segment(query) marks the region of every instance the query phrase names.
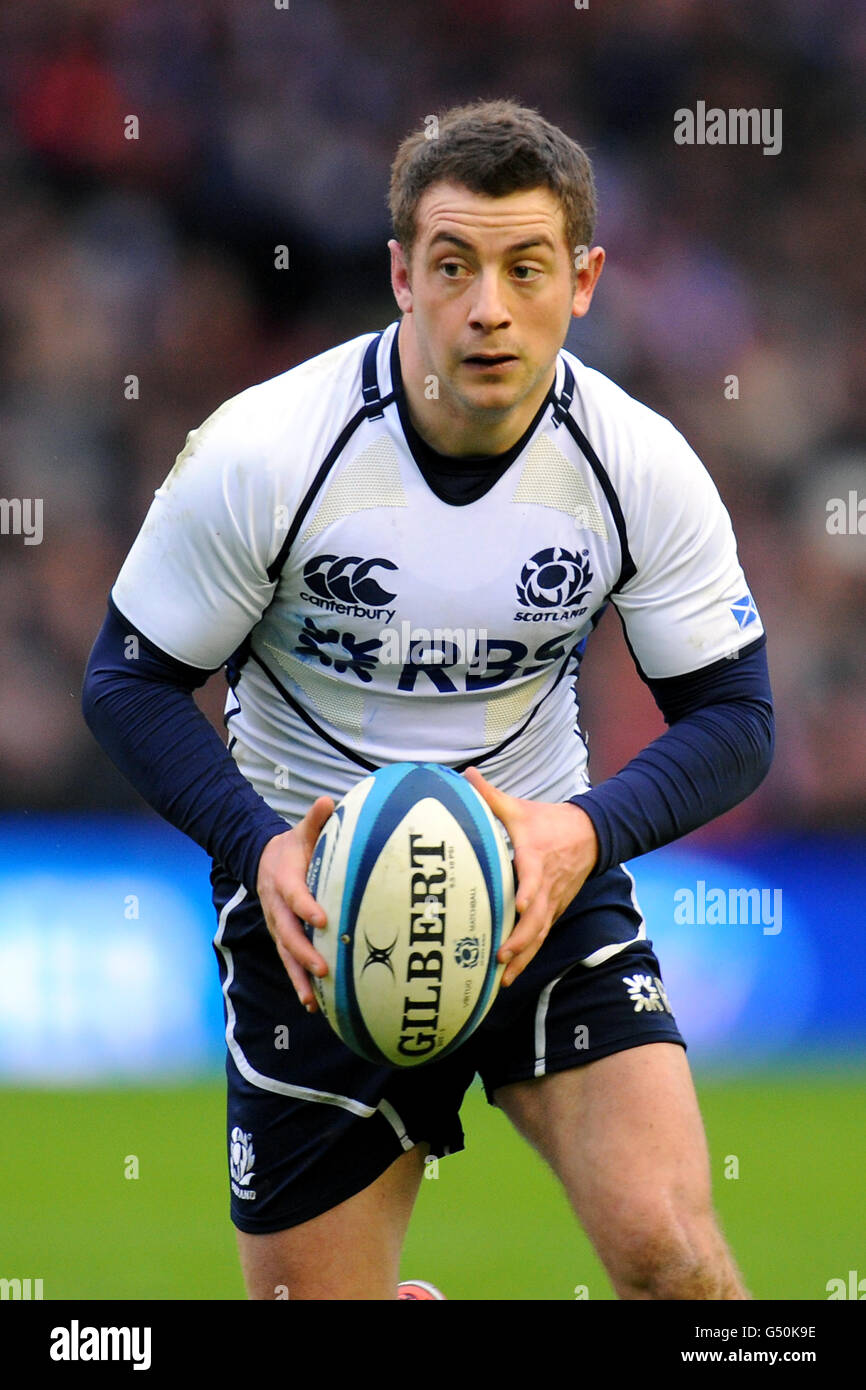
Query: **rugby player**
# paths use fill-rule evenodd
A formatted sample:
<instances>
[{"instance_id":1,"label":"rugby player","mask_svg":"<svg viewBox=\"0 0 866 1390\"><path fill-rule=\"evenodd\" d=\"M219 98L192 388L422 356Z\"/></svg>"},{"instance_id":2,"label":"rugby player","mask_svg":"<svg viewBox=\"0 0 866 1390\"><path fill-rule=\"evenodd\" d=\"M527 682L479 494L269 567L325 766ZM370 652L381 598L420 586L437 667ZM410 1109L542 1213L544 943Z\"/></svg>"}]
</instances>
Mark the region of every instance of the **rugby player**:
<instances>
[{"instance_id":1,"label":"rugby player","mask_svg":"<svg viewBox=\"0 0 866 1390\"><path fill-rule=\"evenodd\" d=\"M748 1296L713 1212L707 1148L686 1056L625 861L676 839L735 805L761 781L772 757L773 719L763 628L740 566L729 518L704 467L674 426L563 349L570 319L588 313L606 253L592 242L596 195L584 150L535 112L506 101L455 108L401 144L391 174L391 278L400 318L235 396L189 436L120 572L86 673L84 711L95 736L150 804L210 852L226 1022L231 1209L250 1298L395 1299L401 1250L426 1158L461 1149L460 1101L477 1072L489 1097L553 1168L622 1299L740 1299ZM301 924L323 920L304 883L312 846L334 803L368 770L403 759L446 763L464 772L506 826L514 849L519 920L499 956L507 965L500 995L481 1027L452 1057L419 1069L376 1068L347 1050L316 1011L309 977L326 969ZM615 776L591 788L573 684L590 634L609 605L618 612L630 650L669 727ZM193 691L226 666L228 748L194 705ZM503 1211L524 1198L504 1188ZM286 1024L290 1047L274 1044Z\"/></svg>"}]
</instances>

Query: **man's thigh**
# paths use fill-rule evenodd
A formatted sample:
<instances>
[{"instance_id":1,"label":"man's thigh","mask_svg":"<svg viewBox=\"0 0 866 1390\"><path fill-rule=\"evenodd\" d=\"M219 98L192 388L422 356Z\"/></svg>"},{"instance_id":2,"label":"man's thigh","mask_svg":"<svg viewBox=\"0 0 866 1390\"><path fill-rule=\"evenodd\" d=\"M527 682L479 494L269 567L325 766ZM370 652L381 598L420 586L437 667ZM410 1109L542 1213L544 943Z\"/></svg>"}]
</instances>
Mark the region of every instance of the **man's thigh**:
<instances>
[{"instance_id":1,"label":"man's thigh","mask_svg":"<svg viewBox=\"0 0 866 1390\"><path fill-rule=\"evenodd\" d=\"M286 1230L258 1236L237 1230L238 1249L248 1296L256 1300L290 1299L301 1300L396 1300L402 1246L423 1173L427 1145L422 1143L396 1160L380 1177L354 1196L310 1220Z\"/></svg>"},{"instance_id":2,"label":"man's thigh","mask_svg":"<svg viewBox=\"0 0 866 1390\"><path fill-rule=\"evenodd\" d=\"M683 1047L669 1042L653 1042L619 1051L584 1066L497 1089L495 1099L523 1136L540 1152L560 1179L579 1218L619 1292L641 1297L633 1291L646 1287L648 1296L687 1297L743 1297L732 1290L738 1281L712 1212L710 1168L703 1124ZM700 1287L702 1283L714 1292L676 1292L678 1288Z\"/></svg>"},{"instance_id":3,"label":"man's thigh","mask_svg":"<svg viewBox=\"0 0 866 1390\"><path fill-rule=\"evenodd\" d=\"M646 1191L694 1194L695 1201L708 1200L710 1189L709 1165L702 1123L684 1050L676 1044L661 1042L628 1048L582 1066L529 1081L503 1086L495 1092L495 1100L523 1135L539 1150L564 1184L582 1219L591 1220L602 1197Z\"/></svg>"}]
</instances>

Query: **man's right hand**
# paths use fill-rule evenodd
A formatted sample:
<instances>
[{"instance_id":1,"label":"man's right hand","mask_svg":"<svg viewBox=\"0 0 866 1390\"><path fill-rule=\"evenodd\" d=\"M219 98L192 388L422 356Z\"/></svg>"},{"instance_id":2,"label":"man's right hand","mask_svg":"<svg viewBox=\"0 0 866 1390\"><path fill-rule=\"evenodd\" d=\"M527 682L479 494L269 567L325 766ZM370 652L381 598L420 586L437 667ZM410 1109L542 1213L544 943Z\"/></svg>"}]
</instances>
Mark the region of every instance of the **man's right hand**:
<instances>
[{"instance_id":1,"label":"man's right hand","mask_svg":"<svg viewBox=\"0 0 866 1390\"><path fill-rule=\"evenodd\" d=\"M303 925L305 921L322 928L326 923L326 915L306 887L306 874L316 842L335 805L331 798L323 796L318 798L297 826L273 838L266 844L259 861L257 891L268 929L274 940L278 953L301 1002L310 1013L318 1010L308 971L320 977L327 975L327 964L306 936Z\"/></svg>"}]
</instances>

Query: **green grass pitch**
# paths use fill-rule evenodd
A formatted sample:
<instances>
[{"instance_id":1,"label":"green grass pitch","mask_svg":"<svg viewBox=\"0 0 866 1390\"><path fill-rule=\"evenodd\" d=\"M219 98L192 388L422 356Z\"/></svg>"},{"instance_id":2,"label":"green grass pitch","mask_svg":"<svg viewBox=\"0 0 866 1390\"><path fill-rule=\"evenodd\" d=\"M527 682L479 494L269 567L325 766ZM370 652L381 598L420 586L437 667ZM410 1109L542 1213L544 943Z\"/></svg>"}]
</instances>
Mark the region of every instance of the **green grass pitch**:
<instances>
[{"instance_id":1,"label":"green grass pitch","mask_svg":"<svg viewBox=\"0 0 866 1390\"><path fill-rule=\"evenodd\" d=\"M0 1278L42 1278L44 1299L234 1299L244 1297L227 1210L222 1085L217 1081L162 1088L0 1091ZM866 1074L828 1071L763 1073L736 1080L697 1079L712 1156L715 1198L723 1225L755 1298L826 1300L828 1279L866 1276L866 1207L862 1199L866 1154ZM424 1179L406 1249L402 1274L436 1282L452 1300L571 1300L582 1285L591 1300L613 1297L605 1275L548 1171L474 1088L463 1106L468 1150L439 1163L438 1174ZM739 1177L725 1177L731 1154L738 1160Z\"/></svg>"}]
</instances>

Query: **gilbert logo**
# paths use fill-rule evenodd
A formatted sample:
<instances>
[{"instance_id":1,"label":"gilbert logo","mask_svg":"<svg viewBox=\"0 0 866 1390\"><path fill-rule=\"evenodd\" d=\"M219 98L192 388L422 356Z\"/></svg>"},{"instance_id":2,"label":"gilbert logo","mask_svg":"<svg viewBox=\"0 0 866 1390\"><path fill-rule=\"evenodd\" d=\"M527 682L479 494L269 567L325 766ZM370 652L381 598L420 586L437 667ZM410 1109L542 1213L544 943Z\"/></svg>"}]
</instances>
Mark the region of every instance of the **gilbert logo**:
<instances>
[{"instance_id":1,"label":"gilbert logo","mask_svg":"<svg viewBox=\"0 0 866 1390\"><path fill-rule=\"evenodd\" d=\"M393 965L390 958L396 946L398 939L397 935L389 946L377 946L371 943L365 931L364 938L368 950L368 954L362 967L361 973L363 974L369 966L376 964L385 965L396 979Z\"/></svg>"},{"instance_id":2,"label":"gilbert logo","mask_svg":"<svg viewBox=\"0 0 866 1390\"><path fill-rule=\"evenodd\" d=\"M133 1370L149 1370L151 1365L151 1341L152 1331L150 1327L105 1327L87 1326L81 1327L77 1319L73 1319L69 1327L59 1326L51 1330L50 1358L56 1361L120 1361L133 1362Z\"/></svg>"}]
</instances>

